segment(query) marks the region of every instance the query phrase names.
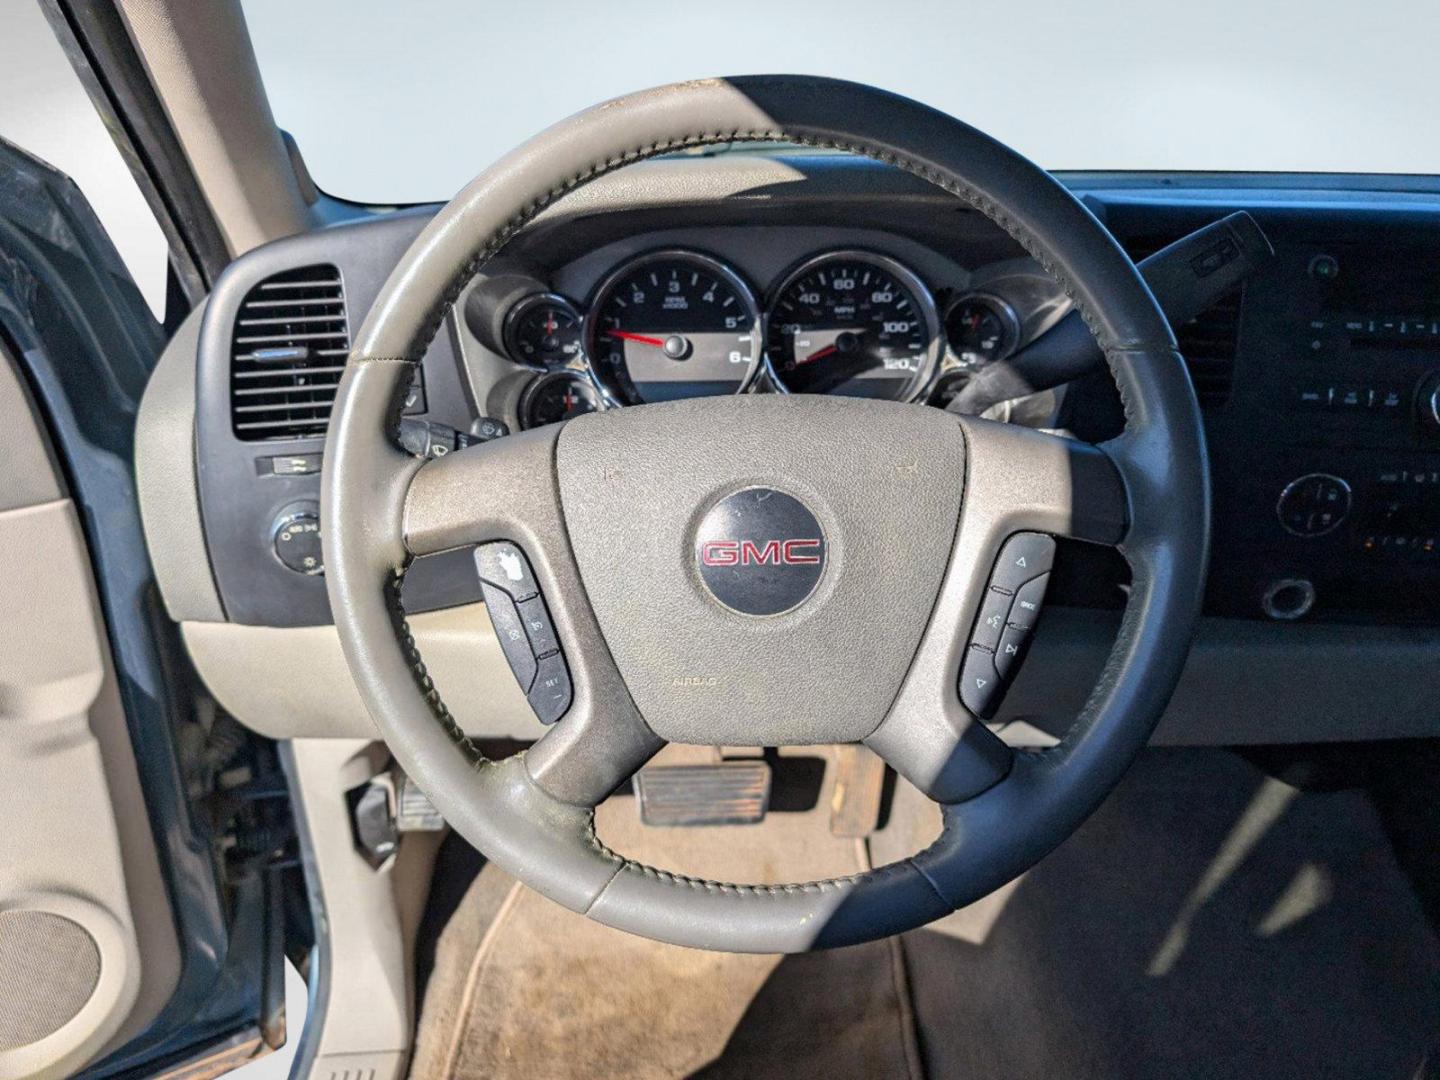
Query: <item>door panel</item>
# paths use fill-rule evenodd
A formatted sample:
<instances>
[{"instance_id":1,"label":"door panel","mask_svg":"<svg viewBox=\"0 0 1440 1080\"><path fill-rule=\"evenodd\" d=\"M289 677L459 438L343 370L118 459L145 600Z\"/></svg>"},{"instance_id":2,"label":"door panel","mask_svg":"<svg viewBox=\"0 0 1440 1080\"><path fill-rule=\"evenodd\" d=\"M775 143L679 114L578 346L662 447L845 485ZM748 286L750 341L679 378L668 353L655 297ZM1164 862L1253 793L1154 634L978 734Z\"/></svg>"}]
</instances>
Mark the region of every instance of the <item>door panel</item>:
<instances>
[{"instance_id":1,"label":"door panel","mask_svg":"<svg viewBox=\"0 0 1440 1080\"><path fill-rule=\"evenodd\" d=\"M0 1056L0 1077L68 1074L153 1018L174 990L179 968L177 940L134 764L80 524L11 356L0 351L0 450L8 466L0 475L0 550L7 554L6 586L0 590L0 819L8 824L0 834Z\"/></svg>"}]
</instances>

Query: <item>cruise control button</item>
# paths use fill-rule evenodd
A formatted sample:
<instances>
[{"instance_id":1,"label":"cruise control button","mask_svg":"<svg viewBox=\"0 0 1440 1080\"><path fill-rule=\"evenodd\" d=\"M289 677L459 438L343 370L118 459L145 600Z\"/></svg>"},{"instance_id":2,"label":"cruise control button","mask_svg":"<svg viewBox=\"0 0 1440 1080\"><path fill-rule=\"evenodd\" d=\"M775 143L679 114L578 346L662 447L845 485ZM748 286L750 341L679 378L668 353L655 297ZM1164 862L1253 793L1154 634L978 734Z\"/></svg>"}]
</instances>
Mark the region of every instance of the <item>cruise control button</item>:
<instances>
[{"instance_id":1,"label":"cruise control button","mask_svg":"<svg viewBox=\"0 0 1440 1080\"><path fill-rule=\"evenodd\" d=\"M988 718L993 714L1001 687L1001 681L995 669L992 654L982 648L973 646L967 652L963 663L959 680L959 691L962 702L970 712L982 718Z\"/></svg>"},{"instance_id":2,"label":"cruise control button","mask_svg":"<svg viewBox=\"0 0 1440 1080\"><path fill-rule=\"evenodd\" d=\"M538 673L533 686L528 695L529 703L542 723L549 724L556 722L568 708L571 702L572 688L569 674L562 656L555 654L540 660Z\"/></svg>"},{"instance_id":3,"label":"cruise control button","mask_svg":"<svg viewBox=\"0 0 1440 1080\"><path fill-rule=\"evenodd\" d=\"M538 657L543 657L560 650L556 633L542 599L537 596L517 604L519 613L534 653Z\"/></svg>"},{"instance_id":4,"label":"cruise control button","mask_svg":"<svg viewBox=\"0 0 1440 1080\"><path fill-rule=\"evenodd\" d=\"M1011 625L1026 630L1032 629L1036 623L1048 584L1049 574L1044 574L1023 585L1017 592L1007 620Z\"/></svg>"},{"instance_id":5,"label":"cruise control button","mask_svg":"<svg viewBox=\"0 0 1440 1080\"><path fill-rule=\"evenodd\" d=\"M536 677L537 663L519 613L508 593L482 580L482 592L486 607L505 656L523 692L529 692Z\"/></svg>"},{"instance_id":6,"label":"cruise control button","mask_svg":"<svg viewBox=\"0 0 1440 1080\"><path fill-rule=\"evenodd\" d=\"M502 589L516 600L523 600L536 595L539 590L525 556L515 544L507 542L495 542L480 546L475 553L476 566L481 580Z\"/></svg>"},{"instance_id":7,"label":"cruise control button","mask_svg":"<svg viewBox=\"0 0 1440 1080\"><path fill-rule=\"evenodd\" d=\"M993 650L998 642L1003 631L1010 611L1012 598L1009 594L993 589L987 589L983 601L971 643Z\"/></svg>"},{"instance_id":8,"label":"cruise control button","mask_svg":"<svg viewBox=\"0 0 1440 1080\"><path fill-rule=\"evenodd\" d=\"M1006 627L994 655L993 662L996 672L1002 680L1008 681L1013 674L1028 647L1030 633L1028 629L1011 625Z\"/></svg>"},{"instance_id":9,"label":"cruise control button","mask_svg":"<svg viewBox=\"0 0 1440 1080\"><path fill-rule=\"evenodd\" d=\"M1003 547L991 579L991 585L1013 593L1023 584L1049 571L1052 567L1055 550L1055 541L1050 536L1037 533L1019 533L1009 539Z\"/></svg>"}]
</instances>

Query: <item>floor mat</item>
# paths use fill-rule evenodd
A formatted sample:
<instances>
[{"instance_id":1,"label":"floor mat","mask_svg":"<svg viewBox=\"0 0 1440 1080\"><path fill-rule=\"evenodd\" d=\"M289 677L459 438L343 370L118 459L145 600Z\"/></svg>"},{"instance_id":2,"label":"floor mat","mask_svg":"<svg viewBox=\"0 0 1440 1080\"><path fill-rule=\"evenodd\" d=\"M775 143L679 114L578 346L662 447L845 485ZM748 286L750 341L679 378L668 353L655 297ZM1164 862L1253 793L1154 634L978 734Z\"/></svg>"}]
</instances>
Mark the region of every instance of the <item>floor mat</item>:
<instances>
[{"instance_id":1,"label":"floor mat","mask_svg":"<svg viewBox=\"0 0 1440 1080\"><path fill-rule=\"evenodd\" d=\"M1440 1037L1440 952L1365 796L1353 791L1304 795L1259 773L1234 755L1216 751L1149 751L1083 829L1012 888L983 938L951 932L959 915L904 938L928 1075L933 1077L1222 1078L1369 1078L1403 1080L1434 1076Z\"/></svg>"},{"instance_id":2,"label":"floor mat","mask_svg":"<svg viewBox=\"0 0 1440 1080\"><path fill-rule=\"evenodd\" d=\"M718 1077L933 1078L1336 1077L1408 1080L1422 1075L1440 1025L1440 952L1365 797L1353 792L1302 795L1223 751L1149 751L1082 831L1030 873L989 899L897 941L786 959L716 955L658 945L605 929L548 902L486 867L450 920L438 946L412 1076L473 1078ZM809 812L771 815L762 829L657 830L640 827L629 799L606 804L606 840L627 854L688 872L767 881L852 871L867 855L828 833L828 785ZM899 784L886 828L871 846L877 862L906 853L933 828L932 809L911 789Z\"/></svg>"},{"instance_id":3,"label":"floor mat","mask_svg":"<svg viewBox=\"0 0 1440 1080\"><path fill-rule=\"evenodd\" d=\"M598 1077L656 1078L791 1078L808 1075L921 1078L919 1051L899 943L893 940L790 959L711 953L660 944L609 929L562 908L486 866L441 935L424 1005L412 1076L512 1080L591 1080ZM616 799L600 809L598 832L616 851L663 866L726 880L770 883L852 873L865 867L864 847L828 833L833 777L826 776L803 810L772 812L760 826L654 829L640 826L633 798Z\"/></svg>"}]
</instances>

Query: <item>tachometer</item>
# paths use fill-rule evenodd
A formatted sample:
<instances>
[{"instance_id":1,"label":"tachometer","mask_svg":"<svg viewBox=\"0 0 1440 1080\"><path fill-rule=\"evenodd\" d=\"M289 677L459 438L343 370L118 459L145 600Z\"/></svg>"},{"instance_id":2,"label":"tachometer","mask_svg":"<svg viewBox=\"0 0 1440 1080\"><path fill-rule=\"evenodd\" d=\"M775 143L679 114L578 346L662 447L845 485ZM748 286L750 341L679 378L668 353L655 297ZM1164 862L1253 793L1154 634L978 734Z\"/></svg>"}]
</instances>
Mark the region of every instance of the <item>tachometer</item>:
<instances>
[{"instance_id":1,"label":"tachometer","mask_svg":"<svg viewBox=\"0 0 1440 1080\"><path fill-rule=\"evenodd\" d=\"M688 251L668 251L647 254L622 266L602 284L593 301L586 327L587 352L595 377L607 394L622 403L644 403L737 393L752 383L762 359L759 309L750 290L735 272L711 257Z\"/></svg>"},{"instance_id":2,"label":"tachometer","mask_svg":"<svg viewBox=\"0 0 1440 1080\"><path fill-rule=\"evenodd\" d=\"M844 251L821 255L797 267L783 282L769 307L767 357L772 376L781 389L795 393L829 393L851 396L911 400L923 390L933 373L940 348L939 322L932 297L916 275L892 259L869 252Z\"/></svg>"}]
</instances>

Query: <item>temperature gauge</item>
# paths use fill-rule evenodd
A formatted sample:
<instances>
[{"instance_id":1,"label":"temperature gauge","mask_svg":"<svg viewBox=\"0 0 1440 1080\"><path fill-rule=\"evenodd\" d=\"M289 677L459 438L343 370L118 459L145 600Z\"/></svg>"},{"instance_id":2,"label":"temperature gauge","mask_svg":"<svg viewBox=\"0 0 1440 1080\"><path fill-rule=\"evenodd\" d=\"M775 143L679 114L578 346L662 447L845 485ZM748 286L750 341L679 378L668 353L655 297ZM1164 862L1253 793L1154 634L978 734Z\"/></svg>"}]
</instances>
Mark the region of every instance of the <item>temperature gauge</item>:
<instances>
[{"instance_id":1,"label":"temperature gauge","mask_svg":"<svg viewBox=\"0 0 1440 1080\"><path fill-rule=\"evenodd\" d=\"M528 429L568 420L599 409L599 399L597 390L586 375L570 372L560 372L536 379L525 391L520 410L523 426Z\"/></svg>"}]
</instances>

